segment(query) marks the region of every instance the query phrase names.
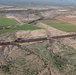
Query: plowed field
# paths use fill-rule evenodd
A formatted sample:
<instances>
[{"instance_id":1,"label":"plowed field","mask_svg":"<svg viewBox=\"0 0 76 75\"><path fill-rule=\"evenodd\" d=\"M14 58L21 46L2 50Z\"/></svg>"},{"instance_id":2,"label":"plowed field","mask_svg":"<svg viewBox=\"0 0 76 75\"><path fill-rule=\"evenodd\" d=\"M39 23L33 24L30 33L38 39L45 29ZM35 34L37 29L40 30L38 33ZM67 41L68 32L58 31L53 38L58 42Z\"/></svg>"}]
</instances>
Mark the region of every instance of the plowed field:
<instances>
[{"instance_id":1,"label":"plowed field","mask_svg":"<svg viewBox=\"0 0 76 75\"><path fill-rule=\"evenodd\" d=\"M59 17L56 19L68 22L74 24L76 24L76 18L64 17Z\"/></svg>"}]
</instances>

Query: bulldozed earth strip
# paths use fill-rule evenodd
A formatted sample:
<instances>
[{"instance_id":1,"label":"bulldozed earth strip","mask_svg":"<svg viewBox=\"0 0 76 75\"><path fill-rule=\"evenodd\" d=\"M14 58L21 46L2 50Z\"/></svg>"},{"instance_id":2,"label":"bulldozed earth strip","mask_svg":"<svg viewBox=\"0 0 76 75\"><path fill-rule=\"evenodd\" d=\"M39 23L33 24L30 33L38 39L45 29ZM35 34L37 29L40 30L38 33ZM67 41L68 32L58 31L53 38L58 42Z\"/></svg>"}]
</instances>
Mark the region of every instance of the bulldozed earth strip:
<instances>
[{"instance_id":1,"label":"bulldozed earth strip","mask_svg":"<svg viewBox=\"0 0 76 75\"><path fill-rule=\"evenodd\" d=\"M29 39L25 40L21 38L16 39L18 40L7 42L0 42L0 46L7 45L14 45L22 43L27 43L32 42L43 41L50 40L63 38L74 37L76 36L76 34L70 34L66 35L56 36L49 37L39 38L33 39Z\"/></svg>"}]
</instances>

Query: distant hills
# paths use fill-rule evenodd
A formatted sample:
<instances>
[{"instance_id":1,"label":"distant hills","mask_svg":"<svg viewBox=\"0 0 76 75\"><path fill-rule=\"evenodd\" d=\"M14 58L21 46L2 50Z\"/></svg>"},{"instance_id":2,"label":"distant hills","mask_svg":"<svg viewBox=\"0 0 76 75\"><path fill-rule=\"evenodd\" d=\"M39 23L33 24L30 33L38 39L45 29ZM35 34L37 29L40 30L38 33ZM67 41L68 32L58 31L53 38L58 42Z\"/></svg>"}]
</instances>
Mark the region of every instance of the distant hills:
<instances>
[{"instance_id":1,"label":"distant hills","mask_svg":"<svg viewBox=\"0 0 76 75\"><path fill-rule=\"evenodd\" d=\"M76 0L0 0L0 4L12 4L10 5L14 4L23 3L30 4L28 3L35 4L53 4L51 3L56 4L62 4L60 3L65 4L76 4Z\"/></svg>"},{"instance_id":2,"label":"distant hills","mask_svg":"<svg viewBox=\"0 0 76 75\"><path fill-rule=\"evenodd\" d=\"M64 3L68 2L72 3L76 2L76 0L0 0L0 2L66 2Z\"/></svg>"}]
</instances>

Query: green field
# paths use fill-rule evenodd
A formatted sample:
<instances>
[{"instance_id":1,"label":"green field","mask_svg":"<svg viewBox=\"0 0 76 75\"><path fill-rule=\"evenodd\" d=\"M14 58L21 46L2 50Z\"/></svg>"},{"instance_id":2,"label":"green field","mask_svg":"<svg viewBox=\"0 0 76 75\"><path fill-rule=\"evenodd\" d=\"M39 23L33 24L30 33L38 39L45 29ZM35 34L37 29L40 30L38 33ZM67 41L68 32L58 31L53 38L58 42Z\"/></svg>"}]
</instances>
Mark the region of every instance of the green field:
<instances>
[{"instance_id":1,"label":"green field","mask_svg":"<svg viewBox=\"0 0 76 75\"><path fill-rule=\"evenodd\" d=\"M16 20L12 18L10 19L11 18L0 17L0 26L7 26L19 24L20 23Z\"/></svg>"},{"instance_id":2,"label":"green field","mask_svg":"<svg viewBox=\"0 0 76 75\"><path fill-rule=\"evenodd\" d=\"M62 31L69 32L76 32L76 25L71 24L63 21L57 21L59 20L53 21L50 20L46 21L42 21L42 23L44 23L53 27Z\"/></svg>"},{"instance_id":3,"label":"green field","mask_svg":"<svg viewBox=\"0 0 76 75\"><path fill-rule=\"evenodd\" d=\"M42 29L39 27L27 24L24 24L24 25L16 27L17 28L12 28L8 29L0 30L0 34L8 32L10 32L18 30L31 30Z\"/></svg>"},{"instance_id":4,"label":"green field","mask_svg":"<svg viewBox=\"0 0 76 75\"><path fill-rule=\"evenodd\" d=\"M14 30L34 30L39 29L41 28L33 25L25 24L24 25L11 29Z\"/></svg>"}]
</instances>

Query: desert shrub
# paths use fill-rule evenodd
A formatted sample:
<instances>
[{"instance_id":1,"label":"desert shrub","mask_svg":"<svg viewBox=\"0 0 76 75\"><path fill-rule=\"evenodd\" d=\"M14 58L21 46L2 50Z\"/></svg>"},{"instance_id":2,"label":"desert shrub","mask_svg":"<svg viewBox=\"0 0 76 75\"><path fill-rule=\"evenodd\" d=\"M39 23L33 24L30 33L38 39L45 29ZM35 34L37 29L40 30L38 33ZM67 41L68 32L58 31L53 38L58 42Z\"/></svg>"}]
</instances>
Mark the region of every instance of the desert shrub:
<instances>
[{"instance_id":1,"label":"desert shrub","mask_svg":"<svg viewBox=\"0 0 76 75\"><path fill-rule=\"evenodd\" d=\"M1 68L3 72L10 72L10 70L9 65L3 65Z\"/></svg>"},{"instance_id":2,"label":"desert shrub","mask_svg":"<svg viewBox=\"0 0 76 75\"><path fill-rule=\"evenodd\" d=\"M53 64L60 70L62 70L64 67L65 65L66 67L67 61L68 60L56 54L53 56Z\"/></svg>"}]
</instances>

